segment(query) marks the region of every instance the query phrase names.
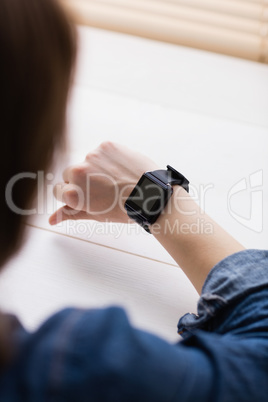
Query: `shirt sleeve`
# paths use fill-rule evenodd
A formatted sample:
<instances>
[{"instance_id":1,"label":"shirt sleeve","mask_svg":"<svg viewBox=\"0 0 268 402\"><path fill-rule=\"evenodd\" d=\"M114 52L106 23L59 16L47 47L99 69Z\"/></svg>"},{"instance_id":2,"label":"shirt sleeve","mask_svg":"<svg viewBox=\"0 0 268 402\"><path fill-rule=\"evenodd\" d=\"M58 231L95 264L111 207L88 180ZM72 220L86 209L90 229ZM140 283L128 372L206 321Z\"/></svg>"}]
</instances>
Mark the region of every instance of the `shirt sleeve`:
<instances>
[{"instance_id":1,"label":"shirt sleeve","mask_svg":"<svg viewBox=\"0 0 268 402\"><path fill-rule=\"evenodd\" d=\"M0 377L0 401L49 402L150 402L192 401L193 390L200 384L198 394L202 401L209 401L213 379L213 375L209 361L203 351L171 344L149 333L133 328L124 310L117 307L93 310L67 309L61 311L50 318L35 332L30 335L20 326L16 337L20 342L18 355L11 368Z\"/></svg>"},{"instance_id":2,"label":"shirt sleeve","mask_svg":"<svg viewBox=\"0 0 268 402\"><path fill-rule=\"evenodd\" d=\"M53 316L34 333L22 337L21 351L13 368L0 382L0 400L19 401L22 389L25 396L24 401L77 402L127 402L185 402L251 402L255 399L259 402L267 402L268 388L267 374L268 370L268 252L248 250L229 257L214 267L208 277L198 304L198 315L186 315L180 320L179 328L183 333L184 340L175 344L171 344L149 333L133 328L124 310L117 307L93 310L66 309Z\"/></svg>"},{"instance_id":3,"label":"shirt sleeve","mask_svg":"<svg viewBox=\"0 0 268 402\"><path fill-rule=\"evenodd\" d=\"M228 320L226 316L230 314L244 299L263 290L268 288L268 251L262 250L244 250L228 257L218 263L209 273L203 287L201 296L198 303L197 314L187 314L181 318L178 324L178 331L182 336L186 337L197 329L203 329L209 331L217 331L221 333L230 332L236 329L242 330L243 326L243 321L247 328L249 323L245 319L245 312L243 312L241 320L237 319ZM250 314L246 314L248 319L256 322L260 322L260 314L254 314L252 310ZM261 297L262 302L259 305L263 305L265 298ZM241 316L241 308L239 314Z\"/></svg>"}]
</instances>

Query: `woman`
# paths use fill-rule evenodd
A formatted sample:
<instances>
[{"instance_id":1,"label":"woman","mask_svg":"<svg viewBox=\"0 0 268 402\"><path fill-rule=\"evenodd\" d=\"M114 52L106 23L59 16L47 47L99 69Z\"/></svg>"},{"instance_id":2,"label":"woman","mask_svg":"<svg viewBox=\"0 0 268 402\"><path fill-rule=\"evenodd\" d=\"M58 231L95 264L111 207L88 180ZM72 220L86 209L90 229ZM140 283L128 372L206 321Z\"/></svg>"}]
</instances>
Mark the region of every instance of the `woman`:
<instances>
[{"instance_id":1,"label":"woman","mask_svg":"<svg viewBox=\"0 0 268 402\"><path fill-rule=\"evenodd\" d=\"M76 55L76 36L75 31L56 2L51 0L0 0L0 53L1 57L0 72L1 145L2 153L0 162L1 170L0 182L1 190L1 198L0 205L1 215L0 242L1 246L0 257L1 268L22 244L25 216L21 216L13 212L5 195L6 186L15 175L24 172L46 171L51 165L55 151L63 147L64 143L64 129L67 98ZM33 201L36 194L37 182L31 178L18 181L12 190L12 200L21 209L27 209ZM1 342L2 349L1 360L5 359L6 346Z\"/></svg>"},{"instance_id":2,"label":"woman","mask_svg":"<svg viewBox=\"0 0 268 402\"><path fill-rule=\"evenodd\" d=\"M185 339L174 346L155 336L133 328L122 309L114 308L95 310L66 309L51 317L34 333L28 333L14 317L1 316L1 350L0 401L7 401L174 401L266 401L268 393L268 258L267 251L246 250L206 215L201 216L213 226L213 234L191 233L191 226L200 216L200 210L185 190L178 184L173 186L173 193L159 217L149 228L152 233L180 265L201 295L198 306L198 315L186 315L180 320L178 328ZM0 0L1 114L3 148L1 178L1 262L2 266L20 246L23 233L22 217L11 211L4 196L7 183L16 173L46 170L50 164L55 150L62 145L66 104L75 56L75 33L54 0ZM114 143L106 143L87 155L83 163L66 169L63 175L64 181L55 188L55 195L67 205L51 216L50 223L54 224L66 219L92 219L127 223L129 219L123 205L143 173L160 169L149 159ZM13 197L16 204L25 210L33 201L37 186L33 180L23 180L14 189ZM88 179L91 185L91 194L87 193ZM114 203L115 194L119 195Z\"/></svg>"}]
</instances>

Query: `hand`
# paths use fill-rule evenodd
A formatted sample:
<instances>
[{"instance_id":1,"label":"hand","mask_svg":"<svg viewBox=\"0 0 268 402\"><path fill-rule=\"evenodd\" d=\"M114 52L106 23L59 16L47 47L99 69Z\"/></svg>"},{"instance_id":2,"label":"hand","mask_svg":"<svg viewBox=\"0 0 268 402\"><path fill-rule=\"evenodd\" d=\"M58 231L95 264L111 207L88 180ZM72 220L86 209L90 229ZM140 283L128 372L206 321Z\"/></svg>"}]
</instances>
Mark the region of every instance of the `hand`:
<instances>
[{"instance_id":1,"label":"hand","mask_svg":"<svg viewBox=\"0 0 268 402\"><path fill-rule=\"evenodd\" d=\"M146 171L154 170L159 168L155 163L143 155L133 151L121 145L109 142L104 142L94 151L89 153L81 164L74 165L66 169L63 173L64 182L57 184L54 188L54 194L57 199L67 204L55 212L49 219L50 224L54 225L62 221L70 219L74 220L81 219L93 219L102 222L106 221L127 223L130 221L124 208L125 201L137 183L142 174Z\"/></svg>"}]
</instances>

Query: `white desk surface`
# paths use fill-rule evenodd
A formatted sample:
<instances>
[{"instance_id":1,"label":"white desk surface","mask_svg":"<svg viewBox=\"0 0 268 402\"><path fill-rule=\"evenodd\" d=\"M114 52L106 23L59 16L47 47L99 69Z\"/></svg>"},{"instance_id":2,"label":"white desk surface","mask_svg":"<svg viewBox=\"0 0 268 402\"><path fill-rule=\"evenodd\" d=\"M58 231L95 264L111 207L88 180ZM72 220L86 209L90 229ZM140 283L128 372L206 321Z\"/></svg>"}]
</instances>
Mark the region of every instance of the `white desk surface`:
<instances>
[{"instance_id":1,"label":"white desk surface","mask_svg":"<svg viewBox=\"0 0 268 402\"><path fill-rule=\"evenodd\" d=\"M69 111L70 160L74 162L82 160L87 152L105 140L117 141L148 154L164 167L168 164L174 165L189 178L194 189L210 186L202 205L209 214L248 248L268 248L268 215L265 207L268 203L267 179L268 129L268 66L228 57L95 29L79 28L79 59ZM23 249L8 265L2 275L0 286L0 304L3 309L17 314L28 329L33 329L52 313L65 306L100 307L113 304L125 307L133 323L172 341L178 340L176 325L180 316L189 311L196 312L197 293L173 260L154 239L135 226L103 225L93 222L68 222L52 228L47 224L48 215L57 207L51 196L51 184L48 188L48 206L28 225L28 239ZM262 194L261 203L254 204L255 199L250 192L249 179L254 172L262 172L263 184L256 189ZM228 208L228 195L233 186L245 178L247 189L234 194L231 200L232 216ZM56 182L61 169L54 172Z\"/></svg>"}]
</instances>

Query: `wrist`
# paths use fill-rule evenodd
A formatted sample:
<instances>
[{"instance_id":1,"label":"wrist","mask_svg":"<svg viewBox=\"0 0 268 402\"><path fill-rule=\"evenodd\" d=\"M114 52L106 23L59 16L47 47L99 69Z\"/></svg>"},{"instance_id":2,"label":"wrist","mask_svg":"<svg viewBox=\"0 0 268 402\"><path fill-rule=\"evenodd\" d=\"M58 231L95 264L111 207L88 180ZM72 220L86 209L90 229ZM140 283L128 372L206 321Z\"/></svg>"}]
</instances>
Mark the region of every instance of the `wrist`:
<instances>
[{"instance_id":1,"label":"wrist","mask_svg":"<svg viewBox=\"0 0 268 402\"><path fill-rule=\"evenodd\" d=\"M156 237L163 236L176 236L184 234L190 233L192 229L192 225L195 224L200 217L200 208L195 202L187 191L183 187L179 186L173 186L173 193L166 206L158 218L157 221L150 226L150 230L152 234Z\"/></svg>"},{"instance_id":2,"label":"wrist","mask_svg":"<svg viewBox=\"0 0 268 402\"><path fill-rule=\"evenodd\" d=\"M173 193L173 186L182 188L188 192L189 190L189 181L184 176L169 165L167 165L167 170L161 169L152 171L148 171L143 174L128 198L125 203L125 208L129 217L144 228L146 231L150 233L149 227L155 223L165 208Z\"/></svg>"}]
</instances>

